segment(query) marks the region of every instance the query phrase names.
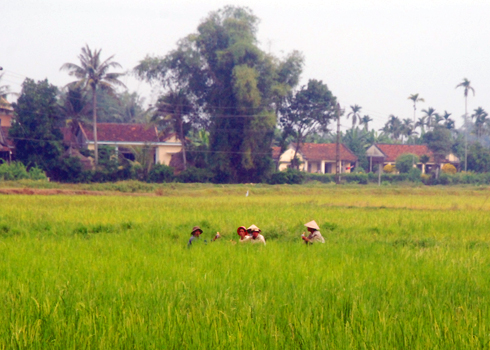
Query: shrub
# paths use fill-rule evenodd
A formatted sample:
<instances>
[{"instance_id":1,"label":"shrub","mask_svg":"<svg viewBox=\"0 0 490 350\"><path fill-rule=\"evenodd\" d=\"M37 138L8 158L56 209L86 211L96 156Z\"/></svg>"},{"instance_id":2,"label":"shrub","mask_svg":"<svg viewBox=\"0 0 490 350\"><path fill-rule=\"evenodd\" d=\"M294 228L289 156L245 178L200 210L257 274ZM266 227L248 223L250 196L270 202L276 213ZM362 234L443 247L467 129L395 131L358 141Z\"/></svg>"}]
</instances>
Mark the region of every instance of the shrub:
<instances>
[{"instance_id":1,"label":"shrub","mask_svg":"<svg viewBox=\"0 0 490 350\"><path fill-rule=\"evenodd\" d=\"M394 165L388 164L383 167L383 172L386 173L390 174L395 172L396 171L396 167Z\"/></svg>"},{"instance_id":2,"label":"shrub","mask_svg":"<svg viewBox=\"0 0 490 350\"><path fill-rule=\"evenodd\" d=\"M286 171L278 171L272 174L272 175L268 182L270 184L301 184L305 181L306 177L306 173L302 172L298 170L288 168ZM312 173L307 175L313 175Z\"/></svg>"},{"instance_id":3,"label":"shrub","mask_svg":"<svg viewBox=\"0 0 490 350\"><path fill-rule=\"evenodd\" d=\"M178 175L177 180L178 182L189 183L205 183L210 182L214 175L210 170L193 167L189 167Z\"/></svg>"},{"instance_id":4,"label":"shrub","mask_svg":"<svg viewBox=\"0 0 490 350\"><path fill-rule=\"evenodd\" d=\"M416 155L408 153L404 153L406 154L401 154L396 160L396 169L401 173L409 173L410 170L413 169L413 165L417 163L418 163L419 159Z\"/></svg>"},{"instance_id":5,"label":"shrub","mask_svg":"<svg viewBox=\"0 0 490 350\"><path fill-rule=\"evenodd\" d=\"M28 179L29 175L27 171L25 166L20 162L11 162L10 164L6 163L1 164L0 167L0 179L7 180L13 180Z\"/></svg>"},{"instance_id":6,"label":"shrub","mask_svg":"<svg viewBox=\"0 0 490 350\"><path fill-rule=\"evenodd\" d=\"M408 173L408 177L410 181L416 182L420 182L421 181L421 177L422 173L420 169L416 168L412 168Z\"/></svg>"},{"instance_id":7,"label":"shrub","mask_svg":"<svg viewBox=\"0 0 490 350\"><path fill-rule=\"evenodd\" d=\"M448 163L447 163L441 169L444 174L454 174L458 171L457 170L452 164Z\"/></svg>"},{"instance_id":8,"label":"shrub","mask_svg":"<svg viewBox=\"0 0 490 350\"><path fill-rule=\"evenodd\" d=\"M34 167L29 170L29 175L30 179L35 180L47 180L47 176L46 175L42 169L35 167Z\"/></svg>"},{"instance_id":9,"label":"shrub","mask_svg":"<svg viewBox=\"0 0 490 350\"><path fill-rule=\"evenodd\" d=\"M172 167L162 164L157 164L153 166L148 175L148 182L155 182L159 183L168 182L172 182L175 178L174 174L174 170Z\"/></svg>"}]
</instances>

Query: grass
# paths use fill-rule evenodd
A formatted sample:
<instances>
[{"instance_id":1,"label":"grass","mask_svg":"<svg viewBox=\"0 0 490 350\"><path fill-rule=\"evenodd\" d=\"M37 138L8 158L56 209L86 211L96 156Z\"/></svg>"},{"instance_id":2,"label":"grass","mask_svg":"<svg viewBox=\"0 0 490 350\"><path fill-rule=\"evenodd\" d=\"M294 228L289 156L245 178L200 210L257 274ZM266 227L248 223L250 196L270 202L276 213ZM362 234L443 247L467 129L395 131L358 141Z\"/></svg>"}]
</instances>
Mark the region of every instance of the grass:
<instances>
[{"instance_id":1,"label":"grass","mask_svg":"<svg viewBox=\"0 0 490 350\"><path fill-rule=\"evenodd\" d=\"M151 196L2 196L0 210L0 349L210 349L395 349L461 349L488 348L490 339L490 255L488 190L483 188L398 188L311 186L216 186L200 185L168 190L168 194ZM268 246L243 246L234 243L237 226L253 224L262 228ZM319 223L327 243L305 247L299 238L304 223L312 219ZM198 224L205 230L201 242L190 249L185 248L191 228ZM217 230L223 235L223 240L206 244Z\"/></svg>"}]
</instances>

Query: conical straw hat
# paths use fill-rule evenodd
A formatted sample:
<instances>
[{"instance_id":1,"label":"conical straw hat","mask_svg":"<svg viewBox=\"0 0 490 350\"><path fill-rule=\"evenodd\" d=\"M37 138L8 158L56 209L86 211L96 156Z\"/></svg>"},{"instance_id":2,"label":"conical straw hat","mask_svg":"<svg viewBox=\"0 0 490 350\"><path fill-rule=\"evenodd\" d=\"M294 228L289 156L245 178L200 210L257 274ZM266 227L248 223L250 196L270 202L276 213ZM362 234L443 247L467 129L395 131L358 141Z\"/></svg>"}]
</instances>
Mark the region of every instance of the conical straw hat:
<instances>
[{"instance_id":1,"label":"conical straw hat","mask_svg":"<svg viewBox=\"0 0 490 350\"><path fill-rule=\"evenodd\" d=\"M314 228L312 229L320 230L320 229L317 223L314 220L309 222L304 225L305 226L309 228Z\"/></svg>"},{"instance_id":2,"label":"conical straw hat","mask_svg":"<svg viewBox=\"0 0 490 350\"><path fill-rule=\"evenodd\" d=\"M247 231L252 232L261 232L261 231L257 226L253 225L251 225L247 230Z\"/></svg>"}]
</instances>

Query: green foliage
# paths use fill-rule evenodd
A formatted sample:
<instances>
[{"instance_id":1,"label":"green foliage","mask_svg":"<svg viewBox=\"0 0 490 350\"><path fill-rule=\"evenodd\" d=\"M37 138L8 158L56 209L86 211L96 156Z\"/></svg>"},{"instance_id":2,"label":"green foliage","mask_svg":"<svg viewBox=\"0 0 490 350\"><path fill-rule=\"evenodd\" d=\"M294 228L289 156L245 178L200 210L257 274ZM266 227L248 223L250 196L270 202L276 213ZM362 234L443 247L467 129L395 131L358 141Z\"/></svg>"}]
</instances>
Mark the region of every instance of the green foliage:
<instances>
[{"instance_id":1,"label":"green foliage","mask_svg":"<svg viewBox=\"0 0 490 350\"><path fill-rule=\"evenodd\" d=\"M408 172L408 179L411 181L416 182L420 182L421 180L422 171L418 168L411 168Z\"/></svg>"},{"instance_id":2,"label":"green foliage","mask_svg":"<svg viewBox=\"0 0 490 350\"><path fill-rule=\"evenodd\" d=\"M270 184L302 184L305 180L305 173L295 169L288 168L286 171L278 171L272 174L268 182Z\"/></svg>"},{"instance_id":3,"label":"green foliage","mask_svg":"<svg viewBox=\"0 0 490 350\"><path fill-rule=\"evenodd\" d=\"M178 182L189 183L205 183L210 182L213 178L214 174L210 171L206 169L202 169L194 167L190 167L183 171L178 175L177 180Z\"/></svg>"},{"instance_id":4,"label":"green foliage","mask_svg":"<svg viewBox=\"0 0 490 350\"><path fill-rule=\"evenodd\" d=\"M321 81L310 79L307 85L301 87L299 91L289 94L280 108L280 121L285 135L292 135L297 146L297 151L301 150L301 145L309 134L320 132L326 132L330 121L335 117L335 109L336 99L326 85Z\"/></svg>"},{"instance_id":5,"label":"green foliage","mask_svg":"<svg viewBox=\"0 0 490 350\"><path fill-rule=\"evenodd\" d=\"M218 182L259 182L269 176L273 168L269 153L276 122L275 107L298 82L303 62L302 56L298 53L289 54L283 61L264 52L258 47L256 35L258 20L249 8L228 6L211 14L197 27L197 33L188 36L180 41L177 48L164 57L147 57L134 69L139 77L150 82L159 82L165 87L171 86L183 89L189 100L194 101L209 119L201 123L209 127L210 153L208 163Z\"/></svg>"},{"instance_id":6,"label":"green foliage","mask_svg":"<svg viewBox=\"0 0 490 350\"><path fill-rule=\"evenodd\" d=\"M33 167L27 171L25 166L20 162L12 162L9 164L5 162L0 165L0 180L7 181L20 180L24 179L39 180L48 180L46 175L40 168Z\"/></svg>"},{"instance_id":7,"label":"green foliage","mask_svg":"<svg viewBox=\"0 0 490 350\"><path fill-rule=\"evenodd\" d=\"M4 325L0 333L0 348L59 349L74 348L73 344L86 344L86 348L107 349L121 348L300 349L305 348L360 349L368 347L378 349L483 349L490 338L487 332L486 317L490 312L489 250L488 235L489 218L481 214L490 208L481 190L458 188L452 191L438 188L359 188L320 186L314 188L283 186L253 188L249 197L244 196L244 186L217 186L189 191L192 184L163 198L139 196L12 196L0 203L0 269L3 273L4 299L0 306L0 323ZM246 222L258 224L267 240L267 246L231 244L237 239L236 228ZM301 243L300 235L308 218L316 218L327 243L308 246ZM191 250L184 249L190 230L196 224L204 228L203 239L210 240L219 229L223 237L221 241L196 246ZM322 268L312 268L312 261Z\"/></svg>"},{"instance_id":8,"label":"green foliage","mask_svg":"<svg viewBox=\"0 0 490 350\"><path fill-rule=\"evenodd\" d=\"M62 135L59 129L61 120L59 108L57 102L58 89L46 80L37 82L27 78L22 85L22 92L16 103L13 104L15 115L15 120L9 131L9 136L13 138L16 152L16 158L27 166L31 167L34 166L39 167L49 173L56 163L61 154L62 149L61 145Z\"/></svg>"},{"instance_id":9,"label":"green foliage","mask_svg":"<svg viewBox=\"0 0 490 350\"><path fill-rule=\"evenodd\" d=\"M469 146L468 150L468 154L467 165L468 170L478 172L490 172L490 150L484 147L478 142Z\"/></svg>"},{"instance_id":10,"label":"green foliage","mask_svg":"<svg viewBox=\"0 0 490 350\"><path fill-rule=\"evenodd\" d=\"M155 164L151 169L148 175L148 182L157 182L155 183L172 182L175 178L174 174L174 170L173 168L163 164Z\"/></svg>"},{"instance_id":11,"label":"green foliage","mask_svg":"<svg viewBox=\"0 0 490 350\"><path fill-rule=\"evenodd\" d=\"M423 139L426 144L433 154L435 162L439 164L444 160L451 151L453 143L450 132L448 129L442 126L436 126L433 130L424 134Z\"/></svg>"},{"instance_id":12,"label":"green foliage","mask_svg":"<svg viewBox=\"0 0 490 350\"><path fill-rule=\"evenodd\" d=\"M25 166L20 162L12 162L9 164L5 162L5 163L1 164L0 167L0 179L5 180L13 180L28 179L29 175L27 171Z\"/></svg>"},{"instance_id":13,"label":"green foliage","mask_svg":"<svg viewBox=\"0 0 490 350\"><path fill-rule=\"evenodd\" d=\"M396 169L401 173L409 173L412 168L413 170L413 165L418 163L419 162L419 158L415 154L405 153L406 154L401 154L396 160Z\"/></svg>"}]
</instances>

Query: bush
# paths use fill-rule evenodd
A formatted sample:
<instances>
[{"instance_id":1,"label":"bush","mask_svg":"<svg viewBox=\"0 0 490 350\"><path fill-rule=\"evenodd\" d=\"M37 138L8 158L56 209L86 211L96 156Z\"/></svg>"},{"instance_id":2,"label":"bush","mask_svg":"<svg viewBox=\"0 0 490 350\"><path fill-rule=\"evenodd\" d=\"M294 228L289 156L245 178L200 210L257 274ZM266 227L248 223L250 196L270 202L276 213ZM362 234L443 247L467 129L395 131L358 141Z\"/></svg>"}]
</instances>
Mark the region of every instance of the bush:
<instances>
[{"instance_id":1,"label":"bush","mask_svg":"<svg viewBox=\"0 0 490 350\"><path fill-rule=\"evenodd\" d=\"M421 177L422 173L420 169L416 168L412 168L408 173L408 179L411 181L415 182L419 182L421 181Z\"/></svg>"},{"instance_id":2,"label":"bush","mask_svg":"<svg viewBox=\"0 0 490 350\"><path fill-rule=\"evenodd\" d=\"M157 182L155 183L172 182L175 178L174 174L174 170L172 167L162 164L157 164L153 166L148 175L148 182Z\"/></svg>"},{"instance_id":3,"label":"bush","mask_svg":"<svg viewBox=\"0 0 490 350\"><path fill-rule=\"evenodd\" d=\"M10 164L6 163L1 164L0 167L0 179L7 180L5 181L12 180L28 179L30 178L25 166L20 162L11 162Z\"/></svg>"},{"instance_id":4,"label":"bush","mask_svg":"<svg viewBox=\"0 0 490 350\"><path fill-rule=\"evenodd\" d=\"M47 176L46 175L42 169L35 167L34 167L29 170L29 175L30 179L35 180L47 180Z\"/></svg>"},{"instance_id":5,"label":"bush","mask_svg":"<svg viewBox=\"0 0 490 350\"><path fill-rule=\"evenodd\" d=\"M409 173L412 168L413 170L413 165L418 163L419 159L416 155L408 153L404 153L406 154L401 154L396 160L396 169L401 173Z\"/></svg>"},{"instance_id":6,"label":"bush","mask_svg":"<svg viewBox=\"0 0 490 350\"><path fill-rule=\"evenodd\" d=\"M270 184L301 184L305 181L306 177L306 173L302 172L298 170L288 168L286 171L278 171L272 174L272 175L268 182ZM312 173L307 175L313 175Z\"/></svg>"},{"instance_id":7,"label":"bush","mask_svg":"<svg viewBox=\"0 0 490 350\"><path fill-rule=\"evenodd\" d=\"M389 174L394 173L396 171L396 167L394 165L388 164L383 167L383 172Z\"/></svg>"},{"instance_id":8,"label":"bush","mask_svg":"<svg viewBox=\"0 0 490 350\"><path fill-rule=\"evenodd\" d=\"M214 175L210 170L193 167L189 167L189 168L183 171L178 175L177 180L178 182L189 183L205 183L210 182Z\"/></svg>"},{"instance_id":9,"label":"bush","mask_svg":"<svg viewBox=\"0 0 490 350\"><path fill-rule=\"evenodd\" d=\"M441 170L442 170L442 173L447 174L454 174L458 171L457 170L452 164L448 163L444 165Z\"/></svg>"}]
</instances>

